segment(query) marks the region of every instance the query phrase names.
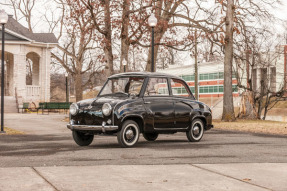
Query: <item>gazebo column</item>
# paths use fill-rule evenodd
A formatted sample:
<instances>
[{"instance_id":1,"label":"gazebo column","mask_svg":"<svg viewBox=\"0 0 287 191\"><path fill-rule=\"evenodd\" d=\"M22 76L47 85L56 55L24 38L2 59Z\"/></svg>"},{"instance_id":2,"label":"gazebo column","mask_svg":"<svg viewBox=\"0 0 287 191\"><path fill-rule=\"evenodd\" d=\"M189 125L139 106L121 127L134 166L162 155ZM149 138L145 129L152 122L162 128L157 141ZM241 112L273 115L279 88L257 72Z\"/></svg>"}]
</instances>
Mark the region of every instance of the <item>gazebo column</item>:
<instances>
[{"instance_id":1,"label":"gazebo column","mask_svg":"<svg viewBox=\"0 0 287 191\"><path fill-rule=\"evenodd\" d=\"M50 66L51 58L50 60L51 55L50 51L47 46L47 48L42 48L42 55L40 58L40 77L41 95L41 100L45 100L43 101L48 102L50 101Z\"/></svg>"},{"instance_id":2,"label":"gazebo column","mask_svg":"<svg viewBox=\"0 0 287 191\"><path fill-rule=\"evenodd\" d=\"M22 101L25 101L26 99L26 55L24 54L14 54L14 82L15 86L13 86L17 88L17 94L18 98L22 98Z\"/></svg>"},{"instance_id":3,"label":"gazebo column","mask_svg":"<svg viewBox=\"0 0 287 191\"><path fill-rule=\"evenodd\" d=\"M6 83L6 88L7 90L6 95L13 96L15 95L14 76L13 78L14 74L14 63L13 54L6 54L6 59L7 57L6 61L7 71L6 75L7 75L6 81L5 85Z\"/></svg>"}]
</instances>

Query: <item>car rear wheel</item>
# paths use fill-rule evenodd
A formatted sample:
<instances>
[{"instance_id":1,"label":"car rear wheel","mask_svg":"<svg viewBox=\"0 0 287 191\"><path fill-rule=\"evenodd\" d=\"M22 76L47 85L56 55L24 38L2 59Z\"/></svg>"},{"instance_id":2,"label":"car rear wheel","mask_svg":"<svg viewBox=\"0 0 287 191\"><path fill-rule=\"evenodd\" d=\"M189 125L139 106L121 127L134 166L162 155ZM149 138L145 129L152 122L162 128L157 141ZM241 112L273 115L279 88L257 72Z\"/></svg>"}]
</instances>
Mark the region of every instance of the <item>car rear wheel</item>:
<instances>
[{"instance_id":1,"label":"car rear wheel","mask_svg":"<svg viewBox=\"0 0 287 191\"><path fill-rule=\"evenodd\" d=\"M94 138L94 135L88 134L78 131L73 131L72 133L74 141L80 146L87 146L91 144Z\"/></svg>"},{"instance_id":2,"label":"car rear wheel","mask_svg":"<svg viewBox=\"0 0 287 191\"><path fill-rule=\"evenodd\" d=\"M155 141L158 137L158 133L143 133L143 137L148 141Z\"/></svg>"},{"instance_id":3,"label":"car rear wheel","mask_svg":"<svg viewBox=\"0 0 287 191\"><path fill-rule=\"evenodd\" d=\"M132 120L128 120L124 122L122 128L120 132L119 131L117 135L118 143L119 143L121 147L131 147L135 145L138 141L140 132L138 124L134 121Z\"/></svg>"},{"instance_id":4,"label":"car rear wheel","mask_svg":"<svg viewBox=\"0 0 287 191\"><path fill-rule=\"evenodd\" d=\"M192 125L189 131L186 132L187 137L190 142L199 142L203 136L204 132L204 123L199 119L195 119L192 123Z\"/></svg>"}]
</instances>

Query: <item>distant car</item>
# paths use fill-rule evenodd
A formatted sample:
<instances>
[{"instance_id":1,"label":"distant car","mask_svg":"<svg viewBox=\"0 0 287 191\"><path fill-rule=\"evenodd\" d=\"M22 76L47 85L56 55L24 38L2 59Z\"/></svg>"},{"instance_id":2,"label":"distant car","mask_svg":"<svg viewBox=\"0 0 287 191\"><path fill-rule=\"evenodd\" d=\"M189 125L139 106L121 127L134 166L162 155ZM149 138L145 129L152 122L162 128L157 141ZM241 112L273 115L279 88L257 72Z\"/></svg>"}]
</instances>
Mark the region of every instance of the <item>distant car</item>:
<instances>
[{"instance_id":1,"label":"distant car","mask_svg":"<svg viewBox=\"0 0 287 191\"><path fill-rule=\"evenodd\" d=\"M72 130L72 134L75 142L81 146L87 146L91 144L96 134L117 135L118 143L123 147L132 147L137 143L141 132L147 141L155 141L159 134L172 134L178 132L186 132L187 139L192 142L199 142L203 136L205 130L208 130L213 127L212 122L212 114L210 108L205 104L195 100L193 95L185 81L178 77L170 75L158 73L125 73L110 76L96 98L85 100L75 103L70 106L70 123L66 126Z\"/></svg>"}]
</instances>

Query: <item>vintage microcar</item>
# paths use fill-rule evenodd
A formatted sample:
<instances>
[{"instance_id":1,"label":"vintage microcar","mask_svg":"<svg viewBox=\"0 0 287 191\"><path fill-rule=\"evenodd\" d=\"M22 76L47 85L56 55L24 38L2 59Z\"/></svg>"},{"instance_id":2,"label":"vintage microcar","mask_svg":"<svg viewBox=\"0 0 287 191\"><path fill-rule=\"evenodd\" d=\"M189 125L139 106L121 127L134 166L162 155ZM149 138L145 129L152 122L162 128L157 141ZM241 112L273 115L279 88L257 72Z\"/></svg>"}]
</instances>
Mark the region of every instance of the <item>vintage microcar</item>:
<instances>
[{"instance_id":1,"label":"vintage microcar","mask_svg":"<svg viewBox=\"0 0 287 191\"><path fill-rule=\"evenodd\" d=\"M73 139L80 146L89 146L94 139L94 135L100 134L117 135L118 143L123 147L132 147L137 143L141 132L147 141L155 141L159 134L172 134L178 132L186 132L187 139L192 142L197 142L201 140L205 131L212 128L212 114L211 110L207 105L196 100L185 81L178 77L160 73L134 72L132 73L124 73L110 76L96 98L85 100L75 103L70 106L70 123L66 126L72 130Z\"/></svg>"}]
</instances>

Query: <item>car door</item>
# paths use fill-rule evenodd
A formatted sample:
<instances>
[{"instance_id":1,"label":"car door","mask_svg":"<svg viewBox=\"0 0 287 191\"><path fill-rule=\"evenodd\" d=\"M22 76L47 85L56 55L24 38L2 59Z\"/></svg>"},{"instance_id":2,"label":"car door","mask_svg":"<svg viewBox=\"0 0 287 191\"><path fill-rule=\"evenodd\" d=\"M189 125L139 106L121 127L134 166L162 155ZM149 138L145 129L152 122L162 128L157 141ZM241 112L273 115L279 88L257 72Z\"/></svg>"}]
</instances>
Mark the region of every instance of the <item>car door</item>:
<instances>
[{"instance_id":1,"label":"car door","mask_svg":"<svg viewBox=\"0 0 287 191\"><path fill-rule=\"evenodd\" d=\"M191 117L193 110L192 104L192 100L194 100L194 98L189 88L185 82L179 79L173 79L173 78L169 81L171 81L171 86L174 104L175 128L187 128L190 126L191 122Z\"/></svg>"},{"instance_id":2,"label":"car door","mask_svg":"<svg viewBox=\"0 0 287 191\"><path fill-rule=\"evenodd\" d=\"M169 92L169 89L168 82L167 78L162 78L150 77L143 97L145 106L147 111L147 115L146 124L149 130L155 129L159 129L174 128L174 110L173 99Z\"/></svg>"}]
</instances>

